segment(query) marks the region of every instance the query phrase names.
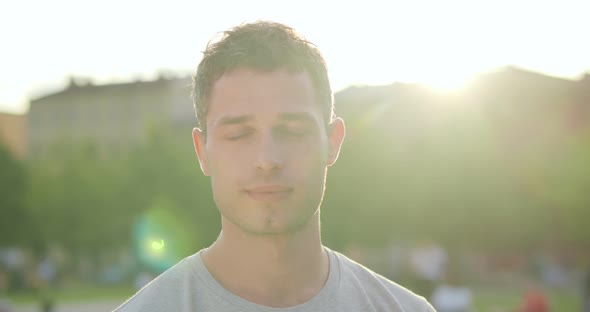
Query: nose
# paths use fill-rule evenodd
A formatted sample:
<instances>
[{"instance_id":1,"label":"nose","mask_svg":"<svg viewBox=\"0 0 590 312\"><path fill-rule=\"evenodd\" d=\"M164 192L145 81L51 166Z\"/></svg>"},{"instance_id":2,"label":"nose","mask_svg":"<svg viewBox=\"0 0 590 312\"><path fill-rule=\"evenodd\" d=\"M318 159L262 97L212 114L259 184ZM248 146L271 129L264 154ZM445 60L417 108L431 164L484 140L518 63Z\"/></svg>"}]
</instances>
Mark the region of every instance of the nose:
<instances>
[{"instance_id":1,"label":"nose","mask_svg":"<svg viewBox=\"0 0 590 312\"><path fill-rule=\"evenodd\" d=\"M279 169L283 167L283 161L281 156L280 147L280 143L275 140L271 134L262 136L258 153L257 157L256 166L259 170L264 171L271 171Z\"/></svg>"}]
</instances>

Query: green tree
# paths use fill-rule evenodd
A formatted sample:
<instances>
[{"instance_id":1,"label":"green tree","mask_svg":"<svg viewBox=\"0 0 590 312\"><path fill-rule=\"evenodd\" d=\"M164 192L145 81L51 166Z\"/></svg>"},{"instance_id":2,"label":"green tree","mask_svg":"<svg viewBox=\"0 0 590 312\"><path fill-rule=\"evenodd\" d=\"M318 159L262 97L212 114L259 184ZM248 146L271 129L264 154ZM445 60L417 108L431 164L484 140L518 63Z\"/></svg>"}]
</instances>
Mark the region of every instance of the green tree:
<instances>
[{"instance_id":1,"label":"green tree","mask_svg":"<svg viewBox=\"0 0 590 312\"><path fill-rule=\"evenodd\" d=\"M28 184L26 171L24 165L12 155L9 149L0 142L0 245L22 244L30 240L32 234L28 232L31 222L30 215L26 206L26 194L28 190Z\"/></svg>"}]
</instances>

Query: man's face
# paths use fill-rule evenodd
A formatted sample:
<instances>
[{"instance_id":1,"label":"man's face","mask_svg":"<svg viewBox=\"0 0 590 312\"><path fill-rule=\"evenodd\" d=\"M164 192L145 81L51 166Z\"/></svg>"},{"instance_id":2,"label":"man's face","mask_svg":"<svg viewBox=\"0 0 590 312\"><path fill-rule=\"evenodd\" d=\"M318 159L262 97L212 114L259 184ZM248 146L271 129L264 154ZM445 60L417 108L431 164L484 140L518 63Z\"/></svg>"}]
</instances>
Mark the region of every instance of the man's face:
<instances>
[{"instance_id":1,"label":"man's face","mask_svg":"<svg viewBox=\"0 0 590 312\"><path fill-rule=\"evenodd\" d=\"M343 122L340 118L326 126L309 77L304 73L290 73L284 70L267 72L245 69L237 69L224 75L213 85L207 117L207 137L197 128L193 133L195 144L203 172L211 178L214 199L224 219L244 231L260 235L290 233L301 229L317 213L323 197L327 167L336 160L344 134Z\"/></svg>"}]
</instances>

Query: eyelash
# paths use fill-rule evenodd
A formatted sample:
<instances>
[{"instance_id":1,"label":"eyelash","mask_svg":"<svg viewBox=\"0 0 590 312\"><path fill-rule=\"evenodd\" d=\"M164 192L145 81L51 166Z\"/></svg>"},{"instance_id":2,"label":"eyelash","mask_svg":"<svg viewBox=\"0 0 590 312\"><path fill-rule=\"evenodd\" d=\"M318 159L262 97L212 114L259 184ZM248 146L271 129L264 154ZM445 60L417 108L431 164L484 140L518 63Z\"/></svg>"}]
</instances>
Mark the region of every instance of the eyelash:
<instances>
[{"instance_id":1,"label":"eyelash","mask_svg":"<svg viewBox=\"0 0 590 312\"><path fill-rule=\"evenodd\" d=\"M310 132L306 129L302 130L292 130L286 127L280 127L277 129L279 134L284 137L291 138L301 138L308 134ZM231 141L236 141L246 137L254 132L254 131L250 130L248 131L242 132L236 135L229 136L227 139Z\"/></svg>"},{"instance_id":2,"label":"eyelash","mask_svg":"<svg viewBox=\"0 0 590 312\"><path fill-rule=\"evenodd\" d=\"M232 141L236 141L244 137L245 137L253 132L254 131L247 131L243 132L238 133L240 134L230 136L229 135L228 140Z\"/></svg>"}]
</instances>

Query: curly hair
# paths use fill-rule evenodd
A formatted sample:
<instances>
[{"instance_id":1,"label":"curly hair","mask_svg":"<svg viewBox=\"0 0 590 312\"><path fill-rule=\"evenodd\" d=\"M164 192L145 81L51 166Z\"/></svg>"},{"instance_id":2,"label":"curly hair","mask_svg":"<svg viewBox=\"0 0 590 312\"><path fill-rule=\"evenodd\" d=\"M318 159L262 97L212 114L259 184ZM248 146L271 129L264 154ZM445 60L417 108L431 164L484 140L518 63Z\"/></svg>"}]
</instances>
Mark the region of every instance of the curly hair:
<instances>
[{"instance_id":1,"label":"curly hair","mask_svg":"<svg viewBox=\"0 0 590 312\"><path fill-rule=\"evenodd\" d=\"M304 72L308 74L314 87L317 99L327 125L333 118L333 98L325 61L316 46L301 36L292 28L280 23L265 21L258 21L253 23L243 24L223 32L218 41L212 39L207 45L201 61L193 78L193 87L192 94L197 120L197 125L202 131L206 132L206 118L211 90L215 82L224 74L238 68L246 68L268 72L279 69L285 69L294 73Z\"/></svg>"}]
</instances>

